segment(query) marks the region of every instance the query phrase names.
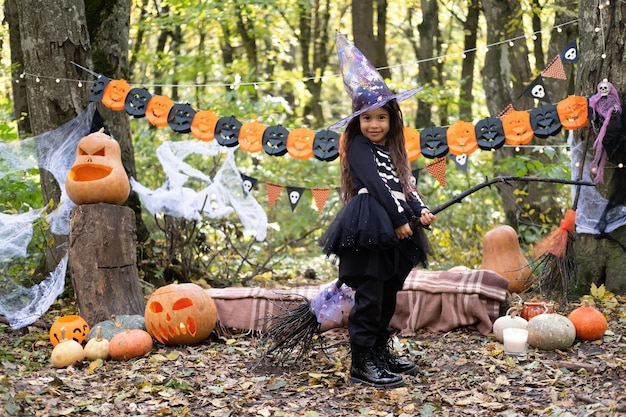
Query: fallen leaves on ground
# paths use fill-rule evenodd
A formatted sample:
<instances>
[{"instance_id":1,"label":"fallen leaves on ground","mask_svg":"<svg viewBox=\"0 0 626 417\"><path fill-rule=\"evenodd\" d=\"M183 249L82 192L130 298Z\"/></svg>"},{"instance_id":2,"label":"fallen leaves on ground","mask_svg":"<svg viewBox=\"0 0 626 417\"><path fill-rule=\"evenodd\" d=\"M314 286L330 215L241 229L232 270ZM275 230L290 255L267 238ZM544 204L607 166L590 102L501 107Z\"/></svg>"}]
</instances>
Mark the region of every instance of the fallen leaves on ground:
<instances>
[{"instance_id":1,"label":"fallen leaves on ground","mask_svg":"<svg viewBox=\"0 0 626 417\"><path fill-rule=\"evenodd\" d=\"M347 384L350 363L346 329L335 329L326 333L324 339L329 348L314 351L302 364L281 366L270 361L258 363L257 338L247 333L220 338L213 336L197 346L168 347L157 344L148 356L129 361L88 361L63 369L54 369L50 363L51 346L46 330L35 326L15 331L4 324L0 324L0 360L4 369L0 381L0 414L8 416L200 416L218 417L241 416L281 417L362 416L505 416L609 416L626 415L626 394L623 389L626 378L626 307L622 301L611 310L608 331L599 342L577 342L565 351L541 351L531 348L525 358L507 356L492 335L484 336L470 329L459 329L443 334L435 334L421 329L412 337L395 338L393 347L400 356L416 360L421 370L416 377L406 377L404 387L386 390ZM47 313L41 320L52 322L59 311Z\"/></svg>"}]
</instances>

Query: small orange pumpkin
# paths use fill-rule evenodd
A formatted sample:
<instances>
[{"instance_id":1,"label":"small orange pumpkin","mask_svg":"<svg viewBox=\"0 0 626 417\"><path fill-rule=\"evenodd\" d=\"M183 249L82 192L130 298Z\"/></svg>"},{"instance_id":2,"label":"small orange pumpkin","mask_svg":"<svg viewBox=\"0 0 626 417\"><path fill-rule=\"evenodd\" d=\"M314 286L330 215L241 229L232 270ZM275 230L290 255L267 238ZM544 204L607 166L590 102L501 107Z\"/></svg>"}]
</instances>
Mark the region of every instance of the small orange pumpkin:
<instances>
[{"instance_id":1,"label":"small orange pumpkin","mask_svg":"<svg viewBox=\"0 0 626 417\"><path fill-rule=\"evenodd\" d=\"M530 123L530 112L524 111L512 110L503 117L502 121L505 138L506 143L510 145L515 146L526 144L530 142L534 136L534 132Z\"/></svg>"},{"instance_id":2,"label":"small orange pumpkin","mask_svg":"<svg viewBox=\"0 0 626 417\"><path fill-rule=\"evenodd\" d=\"M266 128L265 125L257 121L253 121L251 122L247 122L242 125L239 132L239 145L242 150L251 153L260 152L263 148L263 134Z\"/></svg>"},{"instance_id":3,"label":"small orange pumpkin","mask_svg":"<svg viewBox=\"0 0 626 417\"><path fill-rule=\"evenodd\" d=\"M404 127L405 147L408 158L410 162L417 160L421 155L421 146L420 144L421 140L419 131L410 127L406 126Z\"/></svg>"},{"instance_id":4,"label":"small orange pumpkin","mask_svg":"<svg viewBox=\"0 0 626 417\"><path fill-rule=\"evenodd\" d=\"M123 332L116 334L109 342L109 354L112 359L117 360L128 360L145 355L151 351L153 347L153 343L152 338L148 332L140 329L128 329Z\"/></svg>"},{"instance_id":5,"label":"small orange pumpkin","mask_svg":"<svg viewBox=\"0 0 626 417\"><path fill-rule=\"evenodd\" d=\"M166 285L156 290L149 298L145 310L144 317L147 331L159 342L168 345L177 345L196 344L201 342L211 334L217 322L217 310L214 300L199 286L192 283Z\"/></svg>"},{"instance_id":6,"label":"small orange pumpkin","mask_svg":"<svg viewBox=\"0 0 626 417\"><path fill-rule=\"evenodd\" d=\"M146 117L152 125L159 127L165 127L169 125L168 119L170 111L174 105L174 103L169 97L161 95L154 95L149 101L146 110Z\"/></svg>"},{"instance_id":7,"label":"small orange pumpkin","mask_svg":"<svg viewBox=\"0 0 626 417\"><path fill-rule=\"evenodd\" d=\"M106 203L120 205L126 201L130 192L130 183L121 159L121 150L118 142L107 135L101 130L82 138L77 145L76 158L67 176L65 187L68 196L76 205L85 204Z\"/></svg>"},{"instance_id":8,"label":"small orange pumpkin","mask_svg":"<svg viewBox=\"0 0 626 417\"><path fill-rule=\"evenodd\" d=\"M586 98L581 96L570 95L565 99L561 100L556 107L559 118L563 127L568 130L575 130L583 127L589 124L588 109L588 102Z\"/></svg>"},{"instance_id":9,"label":"small orange pumpkin","mask_svg":"<svg viewBox=\"0 0 626 417\"><path fill-rule=\"evenodd\" d=\"M113 110L118 111L124 110L126 102L126 98L132 87L123 79L117 80L111 80L107 85L104 90L101 102L107 107Z\"/></svg>"},{"instance_id":10,"label":"small orange pumpkin","mask_svg":"<svg viewBox=\"0 0 626 417\"><path fill-rule=\"evenodd\" d=\"M303 127L292 130L287 137L287 149L290 156L297 159L305 160L313 157L313 144L315 133L310 129Z\"/></svg>"},{"instance_id":11,"label":"small orange pumpkin","mask_svg":"<svg viewBox=\"0 0 626 417\"><path fill-rule=\"evenodd\" d=\"M608 323L604 315L594 307L590 305L588 300L584 299L582 305L571 312L568 317L573 324L576 330L576 339L591 341L600 339L604 334L608 328Z\"/></svg>"},{"instance_id":12,"label":"small orange pumpkin","mask_svg":"<svg viewBox=\"0 0 626 417\"><path fill-rule=\"evenodd\" d=\"M203 110L196 113L192 121L191 126L191 132L194 137L200 140L205 141L209 141L214 140L215 136L215 128L218 121L220 117L211 110Z\"/></svg>"},{"instance_id":13,"label":"small orange pumpkin","mask_svg":"<svg viewBox=\"0 0 626 417\"><path fill-rule=\"evenodd\" d=\"M534 317L541 314L552 314L556 312L554 305L550 300L544 299L530 299L532 300L525 301L522 308L520 312L520 316L525 319L529 320Z\"/></svg>"},{"instance_id":14,"label":"small orange pumpkin","mask_svg":"<svg viewBox=\"0 0 626 417\"><path fill-rule=\"evenodd\" d=\"M449 152L454 155L469 155L478 149L478 145L474 125L469 122L459 120L447 128L447 139Z\"/></svg>"},{"instance_id":15,"label":"small orange pumpkin","mask_svg":"<svg viewBox=\"0 0 626 417\"><path fill-rule=\"evenodd\" d=\"M69 340L73 340L84 346L87 341L87 336L90 330L90 327L84 318L78 315L68 315L60 317L55 320L50 328L49 335L50 341L54 347L62 340L61 328L65 328L65 337Z\"/></svg>"}]
</instances>

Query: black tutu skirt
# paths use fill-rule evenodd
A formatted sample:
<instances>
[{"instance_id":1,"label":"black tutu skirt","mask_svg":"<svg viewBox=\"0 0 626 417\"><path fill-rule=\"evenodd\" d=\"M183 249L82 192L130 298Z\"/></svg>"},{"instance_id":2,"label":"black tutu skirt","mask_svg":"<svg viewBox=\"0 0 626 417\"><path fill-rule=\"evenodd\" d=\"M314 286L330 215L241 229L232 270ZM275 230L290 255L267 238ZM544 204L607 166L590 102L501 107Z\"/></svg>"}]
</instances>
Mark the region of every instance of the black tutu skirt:
<instances>
[{"instance_id":1,"label":"black tutu skirt","mask_svg":"<svg viewBox=\"0 0 626 417\"><path fill-rule=\"evenodd\" d=\"M395 274L403 274L418 265L426 266L427 256L430 252L428 241L424 229L418 226L413 231L413 236L407 239L397 240L392 222L381 204L369 193L355 195L340 211L320 240L320 245L327 256L339 258L340 276L359 275L368 275L386 279ZM414 215L407 204L404 209L408 220Z\"/></svg>"}]
</instances>

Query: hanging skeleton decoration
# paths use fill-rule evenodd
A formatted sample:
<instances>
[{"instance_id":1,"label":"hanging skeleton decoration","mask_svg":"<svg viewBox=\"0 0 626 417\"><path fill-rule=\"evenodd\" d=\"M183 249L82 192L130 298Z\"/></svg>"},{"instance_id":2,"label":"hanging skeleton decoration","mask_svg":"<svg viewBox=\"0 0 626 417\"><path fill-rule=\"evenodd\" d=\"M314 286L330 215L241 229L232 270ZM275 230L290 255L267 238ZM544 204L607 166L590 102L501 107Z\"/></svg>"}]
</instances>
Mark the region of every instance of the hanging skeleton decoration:
<instances>
[{"instance_id":1,"label":"hanging skeleton decoration","mask_svg":"<svg viewBox=\"0 0 626 417\"><path fill-rule=\"evenodd\" d=\"M600 184L604 182L604 170L608 156L609 148L611 153L615 154L617 149L624 146L624 127L622 121L622 108L619 95L617 91L613 85L605 79L598 84L597 91L589 100L589 106L591 110L593 127L597 134L594 144L595 154L591 167L592 171L595 175L595 182ZM607 149L606 145L610 145Z\"/></svg>"}]
</instances>

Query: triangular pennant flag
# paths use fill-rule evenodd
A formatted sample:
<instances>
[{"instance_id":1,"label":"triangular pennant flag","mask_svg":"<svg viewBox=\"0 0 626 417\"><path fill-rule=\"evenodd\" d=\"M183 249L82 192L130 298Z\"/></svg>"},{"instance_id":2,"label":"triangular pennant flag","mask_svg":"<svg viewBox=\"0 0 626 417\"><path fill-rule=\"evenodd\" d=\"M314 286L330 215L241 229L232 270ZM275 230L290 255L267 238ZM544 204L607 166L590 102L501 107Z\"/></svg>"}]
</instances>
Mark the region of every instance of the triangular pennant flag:
<instances>
[{"instance_id":1,"label":"triangular pennant flag","mask_svg":"<svg viewBox=\"0 0 626 417\"><path fill-rule=\"evenodd\" d=\"M468 154L464 154L458 155L448 154L448 157L455 162L456 166L464 172L467 172L467 167L469 159L467 155Z\"/></svg>"},{"instance_id":2,"label":"triangular pennant flag","mask_svg":"<svg viewBox=\"0 0 626 417\"><path fill-rule=\"evenodd\" d=\"M498 114L498 118L502 119L505 116L509 113L514 110L514 108L512 104L510 103Z\"/></svg>"},{"instance_id":3,"label":"triangular pennant flag","mask_svg":"<svg viewBox=\"0 0 626 417\"><path fill-rule=\"evenodd\" d=\"M273 208L274 205L284 187L285 186L281 185L267 182L265 183L266 187L266 190L268 198L268 202L270 209Z\"/></svg>"},{"instance_id":4,"label":"triangular pennant flag","mask_svg":"<svg viewBox=\"0 0 626 417\"><path fill-rule=\"evenodd\" d=\"M294 211L302 196L304 189L305 188L300 187L296 187L286 186L289 198L289 200L292 212Z\"/></svg>"},{"instance_id":5,"label":"triangular pennant flag","mask_svg":"<svg viewBox=\"0 0 626 417\"><path fill-rule=\"evenodd\" d=\"M578 58L578 53L577 44L576 40L572 40L566 47L560 51L559 55L562 61L573 64L577 62Z\"/></svg>"},{"instance_id":6,"label":"triangular pennant flag","mask_svg":"<svg viewBox=\"0 0 626 417\"><path fill-rule=\"evenodd\" d=\"M425 169L440 183L442 187L446 187L446 157L437 160L429 164L425 165Z\"/></svg>"},{"instance_id":7,"label":"triangular pennant flag","mask_svg":"<svg viewBox=\"0 0 626 417\"><path fill-rule=\"evenodd\" d=\"M311 191L318 209L318 213L321 214L324 206L329 196L332 189L330 188L311 188Z\"/></svg>"},{"instance_id":8,"label":"triangular pennant flag","mask_svg":"<svg viewBox=\"0 0 626 417\"><path fill-rule=\"evenodd\" d=\"M250 177L244 174L241 174L242 182L242 187L245 198L246 197L256 185L258 181L256 178Z\"/></svg>"},{"instance_id":9,"label":"triangular pennant flag","mask_svg":"<svg viewBox=\"0 0 626 417\"><path fill-rule=\"evenodd\" d=\"M541 76L538 76L522 93L522 94L545 102L550 103L549 97Z\"/></svg>"},{"instance_id":10,"label":"triangular pennant flag","mask_svg":"<svg viewBox=\"0 0 626 417\"><path fill-rule=\"evenodd\" d=\"M543 77L559 79L566 80L567 78L560 55L557 55L553 60L544 70L541 74Z\"/></svg>"}]
</instances>

